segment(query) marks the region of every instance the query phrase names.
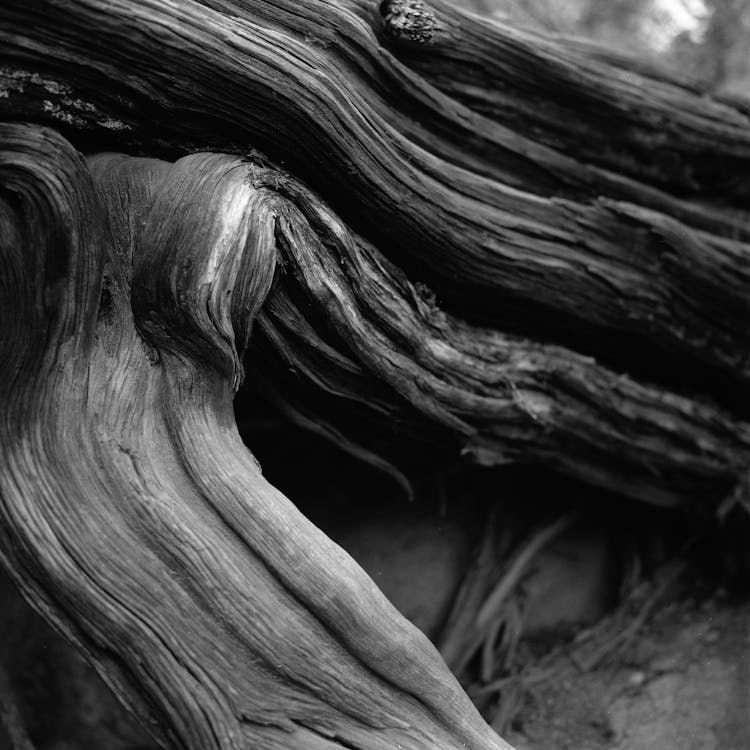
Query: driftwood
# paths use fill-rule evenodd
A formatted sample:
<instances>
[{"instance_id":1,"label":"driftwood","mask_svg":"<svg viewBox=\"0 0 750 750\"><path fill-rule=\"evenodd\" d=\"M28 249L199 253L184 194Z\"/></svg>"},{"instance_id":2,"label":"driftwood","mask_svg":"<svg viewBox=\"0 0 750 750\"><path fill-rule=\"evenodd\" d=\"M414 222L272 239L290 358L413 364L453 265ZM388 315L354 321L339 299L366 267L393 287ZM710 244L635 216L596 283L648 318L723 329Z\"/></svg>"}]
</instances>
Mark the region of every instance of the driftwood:
<instances>
[{"instance_id":1,"label":"driftwood","mask_svg":"<svg viewBox=\"0 0 750 750\"><path fill-rule=\"evenodd\" d=\"M161 2L6 2L0 10L0 310L3 322L0 349L0 559L27 598L87 655L125 703L169 746L196 748L505 748L488 729L428 641L398 614L361 570L266 481L237 433L231 400L246 375L294 419L374 462L383 462L384 438L425 440L481 464L536 462L638 500L707 509L746 492L750 438L747 403L750 288L750 109L606 52L481 22L438 2L341 0Z\"/></svg>"}]
</instances>

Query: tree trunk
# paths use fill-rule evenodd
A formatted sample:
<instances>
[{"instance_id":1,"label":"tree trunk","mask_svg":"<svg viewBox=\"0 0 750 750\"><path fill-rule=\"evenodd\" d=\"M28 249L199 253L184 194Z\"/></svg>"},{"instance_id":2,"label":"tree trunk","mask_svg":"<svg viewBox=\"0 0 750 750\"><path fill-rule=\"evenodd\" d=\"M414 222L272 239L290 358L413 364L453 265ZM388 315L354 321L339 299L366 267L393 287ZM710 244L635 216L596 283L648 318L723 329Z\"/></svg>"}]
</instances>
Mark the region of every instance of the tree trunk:
<instances>
[{"instance_id":1,"label":"tree trunk","mask_svg":"<svg viewBox=\"0 0 750 750\"><path fill-rule=\"evenodd\" d=\"M231 401L246 375L294 419L376 463L391 460L385 442L417 438L482 464L536 462L638 500L705 509L747 497L750 438L747 395L750 330L750 109L596 48L539 37L462 15L443 2L346 0L193 0L175 4L142 0L23 3L10 0L0 13L0 249L2 253L0 373L0 559L30 602L80 647L118 694L166 746L196 748L507 748L486 726L427 639L400 616L356 564L265 481L237 431Z\"/></svg>"}]
</instances>

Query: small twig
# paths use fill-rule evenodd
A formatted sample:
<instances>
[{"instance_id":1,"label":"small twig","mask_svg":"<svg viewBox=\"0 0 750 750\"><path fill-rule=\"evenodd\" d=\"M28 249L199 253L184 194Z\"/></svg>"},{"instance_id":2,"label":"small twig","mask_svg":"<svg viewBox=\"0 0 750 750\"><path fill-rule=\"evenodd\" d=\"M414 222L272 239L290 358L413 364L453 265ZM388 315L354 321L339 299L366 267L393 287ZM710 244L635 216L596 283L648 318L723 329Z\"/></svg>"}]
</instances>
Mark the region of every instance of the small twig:
<instances>
[{"instance_id":1,"label":"small twig","mask_svg":"<svg viewBox=\"0 0 750 750\"><path fill-rule=\"evenodd\" d=\"M623 626L623 621L627 616L627 611L632 602L626 602L620 610L602 624L601 628L591 631L590 637L576 649L569 652L569 657L581 671L589 671L597 667L605 658L626 647L645 624L655 606L667 590L677 579L684 570L684 565L676 560L666 572L663 579L643 602L635 615ZM606 631L615 630L611 634Z\"/></svg>"},{"instance_id":2,"label":"small twig","mask_svg":"<svg viewBox=\"0 0 750 750\"><path fill-rule=\"evenodd\" d=\"M495 648L499 633L506 623L503 619L497 618L491 625L488 633L483 642L480 664L480 678L482 683L488 682L491 678L494 670Z\"/></svg>"},{"instance_id":3,"label":"small twig","mask_svg":"<svg viewBox=\"0 0 750 750\"><path fill-rule=\"evenodd\" d=\"M544 547L576 521L579 514L577 510L566 514L551 524L542 528L531 537L517 554L504 575L487 598L477 614L476 622L479 629L484 630L492 620L497 617L505 600L517 585L529 564Z\"/></svg>"},{"instance_id":4,"label":"small twig","mask_svg":"<svg viewBox=\"0 0 750 750\"><path fill-rule=\"evenodd\" d=\"M721 502L718 508L717 514L720 520L724 521L732 510L737 507L744 509L745 512L750 513L750 472L746 472L736 484L730 495Z\"/></svg>"},{"instance_id":5,"label":"small twig","mask_svg":"<svg viewBox=\"0 0 750 750\"><path fill-rule=\"evenodd\" d=\"M535 556L556 537L576 521L579 514L577 510L566 514L553 523L540 529L532 535L516 554L504 574L478 609L476 615L469 625L468 636L463 636L460 650L453 648L457 656L448 663L454 673L460 673L485 641L489 630L497 620L502 621L501 612L509 596L518 584Z\"/></svg>"},{"instance_id":6,"label":"small twig","mask_svg":"<svg viewBox=\"0 0 750 750\"><path fill-rule=\"evenodd\" d=\"M498 533L497 524L498 508L493 505L489 509L482 533L473 562L466 571L464 578L456 595L440 639L439 650L448 665L454 673L458 674L463 667L462 655L466 648L466 641L471 639L474 622L474 615L490 585L490 580L494 577L498 559L502 554L503 541L497 539Z\"/></svg>"}]
</instances>

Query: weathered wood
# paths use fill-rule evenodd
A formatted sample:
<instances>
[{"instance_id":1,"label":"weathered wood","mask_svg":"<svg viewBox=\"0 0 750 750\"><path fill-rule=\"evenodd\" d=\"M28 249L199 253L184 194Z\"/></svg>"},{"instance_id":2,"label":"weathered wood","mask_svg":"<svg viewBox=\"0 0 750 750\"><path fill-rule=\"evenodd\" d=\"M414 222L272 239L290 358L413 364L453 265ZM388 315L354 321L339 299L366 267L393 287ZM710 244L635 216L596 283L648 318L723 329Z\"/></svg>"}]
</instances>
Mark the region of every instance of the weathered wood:
<instances>
[{"instance_id":1,"label":"weathered wood","mask_svg":"<svg viewBox=\"0 0 750 750\"><path fill-rule=\"evenodd\" d=\"M0 451L0 559L31 602L85 652L116 691L168 746L196 748L501 748L430 644L389 605L364 573L267 483L237 434L231 402L246 368L293 416L359 455L382 464L376 439L361 424L390 425L483 464L535 461L643 501L708 507L747 488L749 458L750 230L747 224L749 109L607 54L477 21L440 2L345 0L11 2L0 6L0 120L31 123L1 125L0 164ZM259 334L245 358L255 317Z\"/></svg>"},{"instance_id":2,"label":"weathered wood","mask_svg":"<svg viewBox=\"0 0 750 750\"><path fill-rule=\"evenodd\" d=\"M371 245L352 235L312 193L273 169L255 169L252 181L287 198L278 220L276 238L283 262L282 281L261 312L260 326L271 345L295 371L294 379L325 380L324 388L350 401L384 413L385 420L414 422L414 410L422 414L425 435L437 424L455 437L458 451L485 465L526 461L539 462L633 498L667 504L717 501L727 496L744 474L750 458L750 426L712 404L681 396L613 372L573 351L466 324L441 310L431 295L413 285ZM390 397L378 380L393 387ZM326 321L316 331L314 321Z\"/></svg>"},{"instance_id":3,"label":"weathered wood","mask_svg":"<svg viewBox=\"0 0 750 750\"><path fill-rule=\"evenodd\" d=\"M0 380L1 509L0 557L30 601L82 648L115 690L168 746L198 748L502 748L507 747L486 726L425 636L401 617L358 566L267 483L236 432L231 404L241 369L240 359L255 313L267 293L275 268L274 223L280 210L272 190L253 186L253 170L238 157L198 153L175 163L102 155L87 163L56 133L28 126L0 126L0 231L3 268Z\"/></svg>"},{"instance_id":4,"label":"weathered wood","mask_svg":"<svg viewBox=\"0 0 750 750\"><path fill-rule=\"evenodd\" d=\"M608 170L599 174L601 180L621 180L624 175L677 196L700 198L744 210L746 218L736 226L747 238L747 200L750 195L750 135L750 102L714 94L704 85L592 43L557 38L466 15L445 0L386 0L379 6L382 19L380 38L403 61L438 88L475 111L585 163ZM364 16L373 6L365 0L352 0ZM420 26L427 31L421 34L412 33Z\"/></svg>"},{"instance_id":5,"label":"weathered wood","mask_svg":"<svg viewBox=\"0 0 750 750\"><path fill-rule=\"evenodd\" d=\"M683 372L691 365L709 367L708 376L694 379L719 394L725 390L718 377L747 388L750 323L750 268L746 206L749 137L747 109L699 94L687 86L594 60L555 44L466 18L438 2L434 9L413 0L392 3L265 1L259 2L107 3L105 13L97 0L62 3L51 0L43 5L9 2L0 11L5 98L0 99L0 116L25 117L56 124L81 149L112 147L176 153L203 148L246 152L256 147L312 184L344 221L387 252L387 256L430 285L444 302L493 324L564 341L576 336L588 353L624 369L637 356L657 359L650 370L670 375L669 353L679 356ZM385 49L396 19L410 19L400 7L434 15L447 36L409 43L408 68ZM480 114L459 101L469 95L495 97L504 84L513 90ZM719 189L725 204L714 207ZM453 86L446 69L460 80ZM431 79L455 98L428 83Z\"/></svg>"},{"instance_id":6,"label":"weathered wood","mask_svg":"<svg viewBox=\"0 0 750 750\"><path fill-rule=\"evenodd\" d=\"M742 475L750 448L750 428L711 407L638 384L572 352L469 326L443 313L365 242L355 237L310 192L280 172L230 156L198 153L175 163L102 154L87 163L51 130L5 125L1 160L3 262L10 272L3 289L2 439L3 560L32 601L81 646L124 699L152 721L165 741L196 747L335 747L337 737L352 747L498 747L427 641L398 616L361 571L264 481L236 432L231 406L253 320L271 285L278 256L286 270L260 321L265 334L298 369L329 378L330 387L373 408L372 375L380 378L380 408L387 416L411 408L465 442L463 450L482 463L534 458L633 496L668 503L707 498ZM306 294L358 359L355 365L324 341L295 309L290 294ZM311 350L329 360L311 364ZM341 375L357 373L356 386Z\"/></svg>"}]
</instances>

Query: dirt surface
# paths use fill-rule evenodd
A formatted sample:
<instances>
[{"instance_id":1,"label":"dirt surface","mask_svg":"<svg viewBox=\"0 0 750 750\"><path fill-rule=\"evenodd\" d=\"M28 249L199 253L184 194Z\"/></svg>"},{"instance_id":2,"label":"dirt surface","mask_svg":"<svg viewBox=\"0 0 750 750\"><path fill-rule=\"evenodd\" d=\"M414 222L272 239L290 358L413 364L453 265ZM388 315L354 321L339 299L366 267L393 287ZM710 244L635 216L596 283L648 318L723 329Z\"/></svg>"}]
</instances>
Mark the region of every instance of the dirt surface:
<instances>
[{"instance_id":1,"label":"dirt surface","mask_svg":"<svg viewBox=\"0 0 750 750\"><path fill-rule=\"evenodd\" d=\"M506 736L519 750L726 750L749 750L750 746L750 606L717 601L675 603L658 612L617 658L587 672L562 653L555 662L556 677L538 684L527 695L525 704Z\"/></svg>"}]
</instances>

